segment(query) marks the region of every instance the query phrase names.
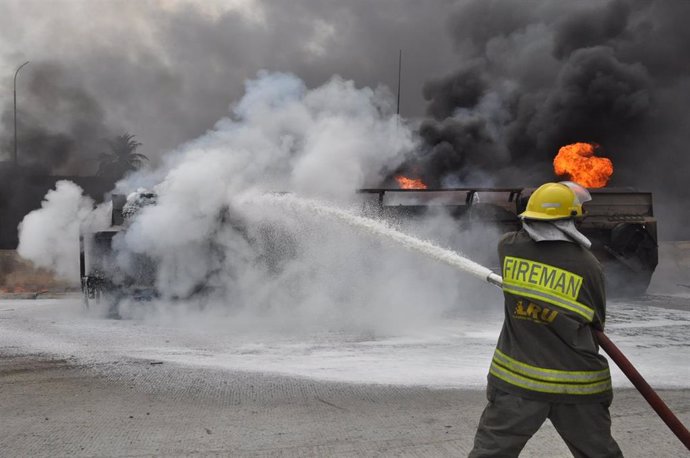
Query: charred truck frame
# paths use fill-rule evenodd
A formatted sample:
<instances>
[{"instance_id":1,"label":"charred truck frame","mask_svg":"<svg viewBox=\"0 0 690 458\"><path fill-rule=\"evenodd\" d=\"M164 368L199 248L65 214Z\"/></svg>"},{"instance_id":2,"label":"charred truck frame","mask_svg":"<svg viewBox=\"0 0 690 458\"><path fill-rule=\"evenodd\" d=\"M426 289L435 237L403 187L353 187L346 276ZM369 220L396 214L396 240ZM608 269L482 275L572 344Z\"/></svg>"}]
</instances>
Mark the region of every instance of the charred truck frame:
<instances>
[{"instance_id":1,"label":"charred truck frame","mask_svg":"<svg viewBox=\"0 0 690 458\"><path fill-rule=\"evenodd\" d=\"M613 294L620 296L637 296L645 293L658 262L657 223L653 213L652 193L612 188L589 189L592 200L584 204L584 215L578 222L578 229L592 241L592 252L603 265L606 273L608 290ZM377 208L382 218L421 218L434 206L441 206L456 219L463 229L468 229L475 225L494 225L503 233L520 229L519 215L524 211L530 195L537 188L456 188L452 189L362 189L358 193L376 196Z\"/></svg>"},{"instance_id":2,"label":"charred truck frame","mask_svg":"<svg viewBox=\"0 0 690 458\"><path fill-rule=\"evenodd\" d=\"M590 189L592 200L584 205L584 216L579 223L579 230L592 241L592 251L604 266L609 290L612 294L630 296L644 294L658 262L657 223L653 216L652 193L609 188ZM463 230L476 225L492 225L503 233L520 229L519 215L524 210L528 199L535 188L455 188L451 189L362 189L358 191L369 211L385 219L408 219L423 218L432 208L441 206L454 218ZM133 267L126 276L112 269L116 235L126 229L128 221L142 205L155 205L156 195L150 193L139 196L146 202L133 205L122 195L114 195L112 201L112 225L110 229L80 236L80 262L81 284L86 304L107 294L116 301L122 297L144 300L156 297L155 280L156 266L145 257L132 260Z\"/></svg>"}]
</instances>

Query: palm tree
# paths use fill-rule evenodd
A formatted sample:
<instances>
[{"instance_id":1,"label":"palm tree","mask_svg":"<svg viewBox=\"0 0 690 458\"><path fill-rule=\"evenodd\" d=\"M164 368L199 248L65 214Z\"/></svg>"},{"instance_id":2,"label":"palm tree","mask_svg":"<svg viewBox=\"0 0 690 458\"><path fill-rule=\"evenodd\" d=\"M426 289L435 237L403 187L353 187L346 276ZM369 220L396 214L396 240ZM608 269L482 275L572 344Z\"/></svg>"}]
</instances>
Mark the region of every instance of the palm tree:
<instances>
[{"instance_id":1,"label":"palm tree","mask_svg":"<svg viewBox=\"0 0 690 458\"><path fill-rule=\"evenodd\" d=\"M106 153L101 153L98 174L100 176L107 176L119 178L123 176L128 172L140 169L148 159L145 155L134 152L142 144L134 139L135 135L126 132L118 136L111 140L105 140L112 152Z\"/></svg>"}]
</instances>

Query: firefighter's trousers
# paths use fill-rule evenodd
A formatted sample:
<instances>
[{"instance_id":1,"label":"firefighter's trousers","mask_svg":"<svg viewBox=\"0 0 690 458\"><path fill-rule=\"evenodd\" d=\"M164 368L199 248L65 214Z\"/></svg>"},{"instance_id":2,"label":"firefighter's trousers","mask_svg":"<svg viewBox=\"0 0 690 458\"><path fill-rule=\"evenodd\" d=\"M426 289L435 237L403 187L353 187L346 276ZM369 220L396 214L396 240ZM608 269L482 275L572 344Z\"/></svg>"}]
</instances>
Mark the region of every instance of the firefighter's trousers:
<instances>
[{"instance_id":1,"label":"firefighter's trousers","mask_svg":"<svg viewBox=\"0 0 690 458\"><path fill-rule=\"evenodd\" d=\"M481 417L470 458L488 457L497 458L517 457L527 442L537 431L546 419L550 419L555 428L576 458L593 457L610 458L623 456L610 431L611 421L607 403L565 404L530 400L489 387L487 391L489 402Z\"/></svg>"}]
</instances>

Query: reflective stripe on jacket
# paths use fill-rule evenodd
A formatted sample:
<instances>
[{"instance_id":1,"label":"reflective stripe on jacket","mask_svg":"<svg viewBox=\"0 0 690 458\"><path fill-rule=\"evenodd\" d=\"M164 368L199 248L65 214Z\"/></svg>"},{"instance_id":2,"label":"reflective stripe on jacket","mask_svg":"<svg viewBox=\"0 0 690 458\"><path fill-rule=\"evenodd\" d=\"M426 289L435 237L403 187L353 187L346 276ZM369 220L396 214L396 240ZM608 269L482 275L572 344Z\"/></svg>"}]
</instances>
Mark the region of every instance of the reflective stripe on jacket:
<instances>
[{"instance_id":1,"label":"reflective stripe on jacket","mask_svg":"<svg viewBox=\"0 0 690 458\"><path fill-rule=\"evenodd\" d=\"M499 379L518 387L537 392L544 393L570 395L589 395L602 393L611 389L611 381L610 374L608 369L596 371L572 371L548 369L526 364L509 357L497 349L495 353L491 364L490 373Z\"/></svg>"}]
</instances>

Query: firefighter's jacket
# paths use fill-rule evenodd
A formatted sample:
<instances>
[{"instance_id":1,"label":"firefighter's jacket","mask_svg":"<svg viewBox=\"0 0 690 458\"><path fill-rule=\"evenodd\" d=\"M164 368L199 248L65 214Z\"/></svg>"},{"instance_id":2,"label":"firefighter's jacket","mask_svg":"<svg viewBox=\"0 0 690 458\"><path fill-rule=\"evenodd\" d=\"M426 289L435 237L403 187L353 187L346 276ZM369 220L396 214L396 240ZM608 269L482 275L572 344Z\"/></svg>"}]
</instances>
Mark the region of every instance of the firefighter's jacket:
<instances>
[{"instance_id":1,"label":"firefighter's jacket","mask_svg":"<svg viewBox=\"0 0 690 458\"><path fill-rule=\"evenodd\" d=\"M557 402L575 403L580 402L610 402L612 396L611 379L606 358L598 353L598 346L592 328L603 329L605 314L605 293L602 267L590 251L577 244L564 241L533 241L525 231L508 233L501 239L498 249L502 269L505 304L505 320L492 361L488 378L490 385L501 390L528 398Z\"/></svg>"}]
</instances>

